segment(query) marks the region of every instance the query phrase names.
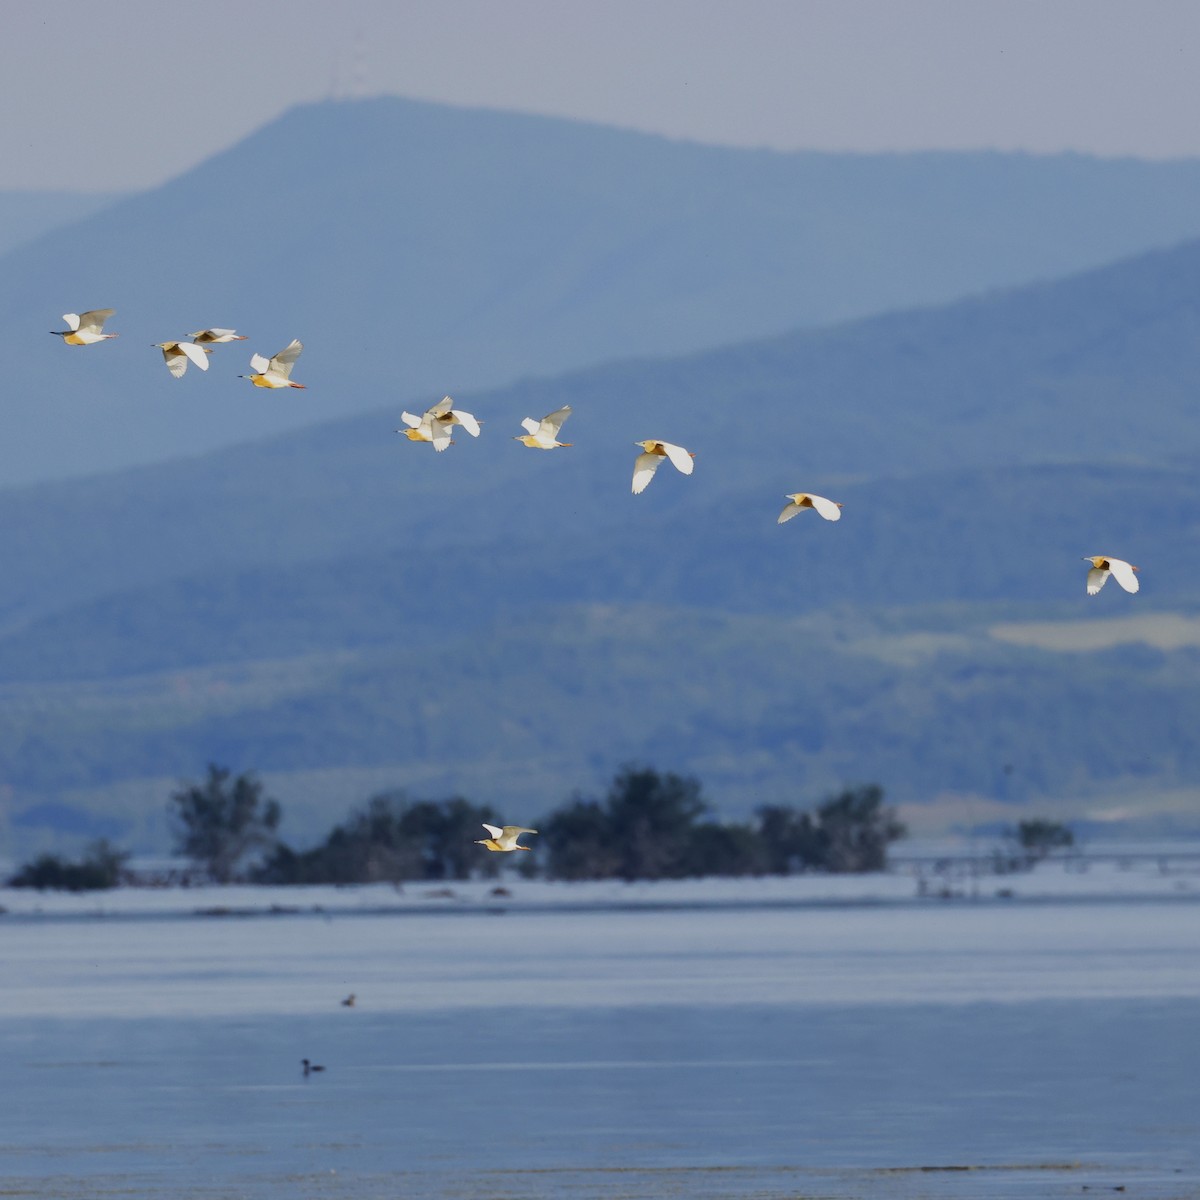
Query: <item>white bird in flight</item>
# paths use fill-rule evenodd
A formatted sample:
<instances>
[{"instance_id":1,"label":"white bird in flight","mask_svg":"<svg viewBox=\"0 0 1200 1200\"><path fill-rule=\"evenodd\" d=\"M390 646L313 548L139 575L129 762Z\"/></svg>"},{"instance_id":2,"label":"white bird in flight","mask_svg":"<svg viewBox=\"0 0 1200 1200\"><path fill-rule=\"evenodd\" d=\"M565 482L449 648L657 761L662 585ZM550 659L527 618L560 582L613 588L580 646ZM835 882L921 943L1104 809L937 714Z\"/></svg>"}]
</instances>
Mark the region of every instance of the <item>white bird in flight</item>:
<instances>
[{"instance_id":1,"label":"white bird in flight","mask_svg":"<svg viewBox=\"0 0 1200 1200\"><path fill-rule=\"evenodd\" d=\"M298 340L293 340L290 344L269 360L258 354L253 355L251 359L252 374L240 378L248 378L257 387L276 389L288 387L304 389L305 385L294 382L290 378L292 367L303 349L303 344Z\"/></svg>"},{"instance_id":2,"label":"white bird in flight","mask_svg":"<svg viewBox=\"0 0 1200 1200\"><path fill-rule=\"evenodd\" d=\"M836 521L840 519L842 505L811 493L796 493L787 495L789 503L780 513L777 523L781 524L791 519L807 508L811 508L828 521Z\"/></svg>"},{"instance_id":3,"label":"white bird in flight","mask_svg":"<svg viewBox=\"0 0 1200 1200\"><path fill-rule=\"evenodd\" d=\"M208 370L208 355L212 352L204 347L189 342L170 341L153 344L157 348L161 348L166 365L172 376L178 378L184 376L189 360L202 370Z\"/></svg>"},{"instance_id":4,"label":"white bird in flight","mask_svg":"<svg viewBox=\"0 0 1200 1200\"><path fill-rule=\"evenodd\" d=\"M1088 595L1095 595L1103 588L1110 574L1124 590L1130 593L1137 593L1140 585L1135 573L1140 569L1125 561L1107 556L1084 556L1084 560L1092 564L1087 575L1086 587Z\"/></svg>"},{"instance_id":5,"label":"white bird in flight","mask_svg":"<svg viewBox=\"0 0 1200 1200\"><path fill-rule=\"evenodd\" d=\"M397 430L413 441L433 443L435 451L441 452L452 444L452 426L459 425L471 436L478 437L480 433L480 424L474 416L464 410L454 409L451 397L446 396L419 416L406 411L400 415L407 428Z\"/></svg>"},{"instance_id":6,"label":"white bird in flight","mask_svg":"<svg viewBox=\"0 0 1200 1200\"><path fill-rule=\"evenodd\" d=\"M532 851L531 847L520 845L517 840L519 835L523 833L537 834L537 830L522 827L507 825L501 828L483 822L483 827L489 832L489 838L476 841L474 844L483 845L491 851L508 852L517 850Z\"/></svg>"},{"instance_id":7,"label":"white bird in flight","mask_svg":"<svg viewBox=\"0 0 1200 1200\"><path fill-rule=\"evenodd\" d=\"M115 309L88 310L82 314L69 313L63 314L63 319L69 327L65 331L50 331L56 335L62 337L66 344L76 346L88 345L105 340L116 338L119 334L102 332L105 321L115 313Z\"/></svg>"},{"instance_id":8,"label":"white bird in flight","mask_svg":"<svg viewBox=\"0 0 1200 1200\"><path fill-rule=\"evenodd\" d=\"M238 335L235 330L214 327L194 332L188 335L195 344L223 344L238 340L247 340L246 335Z\"/></svg>"},{"instance_id":9,"label":"white bird in flight","mask_svg":"<svg viewBox=\"0 0 1200 1200\"><path fill-rule=\"evenodd\" d=\"M539 422L532 418L526 418L520 423L527 432L524 436L515 436L514 440L520 441L528 448L550 449L571 446L572 444L557 440L563 422L570 416L572 410L569 404L547 415Z\"/></svg>"},{"instance_id":10,"label":"white bird in flight","mask_svg":"<svg viewBox=\"0 0 1200 1200\"><path fill-rule=\"evenodd\" d=\"M693 473L695 454L679 446L659 440L649 439L633 443L642 448L643 453L636 458L632 483L632 494L639 494L645 490L663 459L667 457L679 471L687 476Z\"/></svg>"}]
</instances>

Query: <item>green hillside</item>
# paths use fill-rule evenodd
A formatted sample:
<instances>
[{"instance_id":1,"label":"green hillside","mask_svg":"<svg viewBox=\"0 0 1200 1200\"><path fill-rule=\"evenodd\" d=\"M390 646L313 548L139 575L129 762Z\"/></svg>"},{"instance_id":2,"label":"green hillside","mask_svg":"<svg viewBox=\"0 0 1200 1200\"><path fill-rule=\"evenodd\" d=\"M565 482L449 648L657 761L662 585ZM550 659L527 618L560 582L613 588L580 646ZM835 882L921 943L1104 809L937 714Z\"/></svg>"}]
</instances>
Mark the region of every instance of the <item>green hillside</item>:
<instances>
[{"instance_id":1,"label":"green hillside","mask_svg":"<svg viewBox=\"0 0 1200 1200\"><path fill-rule=\"evenodd\" d=\"M766 800L809 801L845 781L880 780L916 826L994 821L1015 806L1156 830L1194 826L1200 769L1191 735L1200 698L1196 641L1155 635L1200 611L1200 427L1195 403L1200 247L1191 244L1048 285L665 361L624 363L460 398L486 424L441 455L397 437L392 408L169 464L0 495L0 711L0 769L15 846L117 820L141 846L163 847L162 804L174 781L213 760L264 772L291 814L293 840L315 835L371 790L402 784L425 796L461 791L482 802L547 810L575 787L596 787L630 758L698 774L721 809L738 813ZM629 495L635 437L668 436L697 451L695 475L685 479L666 466L644 496ZM1115 553L1142 566L1143 592L1084 596L1082 554ZM538 454L509 440L520 420L570 402L569 450ZM779 528L784 491L815 489L846 505L836 526L809 514ZM1085 649L1070 649L1078 622L1154 616L1159 626L1122 625Z\"/></svg>"}]
</instances>

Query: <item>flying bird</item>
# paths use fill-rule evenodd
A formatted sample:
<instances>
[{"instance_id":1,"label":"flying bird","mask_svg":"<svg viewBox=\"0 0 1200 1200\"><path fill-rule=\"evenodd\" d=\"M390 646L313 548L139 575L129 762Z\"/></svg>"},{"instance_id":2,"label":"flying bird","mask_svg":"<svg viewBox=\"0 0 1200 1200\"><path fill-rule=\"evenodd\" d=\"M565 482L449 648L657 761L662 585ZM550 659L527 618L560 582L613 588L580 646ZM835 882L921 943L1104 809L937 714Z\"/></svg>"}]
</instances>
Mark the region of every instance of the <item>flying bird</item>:
<instances>
[{"instance_id":1,"label":"flying bird","mask_svg":"<svg viewBox=\"0 0 1200 1200\"><path fill-rule=\"evenodd\" d=\"M194 332L188 335L195 344L223 344L238 340L247 340L246 335L238 335L235 330L214 327Z\"/></svg>"},{"instance_id":2,"label":"flying bird","mask_svg":"<svg viewBox=\"0 0 1200 1200\"><path fill-rule=\"evenodd\" d=\"M1130 593L1137 593L1140 585L1135 573L1140 569L1125 561L1107 556L1084 556L1084 560L1092 564L1087 575L1086 587L1088 595L1095 595L1103 588L1110 574L1124 590Z\"/></svg>"},{"instance_id":3,"label":"flying bird","mask_svg":"<svg viewBox=\"0 0 1200 1200\"><path fill-rule=\"evenodd\" d=\"M483 827L487 830L490 836L486 839L478 840L474 844L484 845L489 851L500 852L509 852L518 850L531 851L531 847L520 845L517 840L520 834L524 833L537 834L537 830L522 827L507 825L501 828L483 822Z\"/></svg>"},{"instance_id":4,"label":"flying bird","mask_svg":"<svg viewBox=\"0 0 1200 1200\"><path fill-rule=\"evenodd\" d=\"M571 415L572 410L569 404L547 415L539 422L532 418L526 418L520 423L527 432L524 436L515 436L514 440L520 441L528 448L550 449L571 446L572 444L557 440L560 429L564 421Z\"/></svg>"},{"instance_id":5,"label":"flying bird","mask_svg":"<svg viewBox=\"0 0 1200 1200\"><path fill-rule=\"evenodd\" d=\"M67 345L81 346L88 345L105 340L116 338L119 334L102 332L105 321L115 313L115 309L90 310L81 314L69 313L63 314L63 319L68 326L67 330L50 332L61 337Z\"/></svg>"},{"instance_id":6,"label":"flying bird","mask_svg":"<svg viewBox=\"0 0 1200 1200\"><path fill-rule=\"evenodd\" d=\"M811 493L787 494L789 503L780 513L777 523L781 524L791 519L806 508L814 509L820 516L829 521L836 521L840 519L842 505Z\"/></svg>"},{"instance_id":7,"label":"flying bird","mask_svg":"<svg viewBox=\"0 0 1200 1200\"><path fill-rule=\"evenodd\" d=\"M446 396L419 416L406 411L400 415L407 427L396 431L405 434L411 441L430 442L438 452L445 450L452 442L451 432L454 425L460 425L470 436L479 437L481 425L473 415L463 410L452 408L453 400Z\"/></svg>"},{"instance_id":8,"label":"flying bird","mask_svg":"<svg viewBox=\"0 0 1200 1200\"><path fill-rule=\"evenodd\" d=\"M257 387L276 389L288 387L304 389L305 385L294 382L290 378L292 367L303 349L303 344L298 340L293 340L290 344L269 360L258 354L253 355L251 359L252 374L240 378L248 378Z\"/></svg>"},{"instance_id":9,"label":"flying bird","mask_svg":"<svg viewBox=\"0 0 1200 1200\"><path fill-rule=\"evenodd\" d=\"M184 376L189 360L202 370L208 370L208 356L212 350L189 342L171 341L154 344L155 347L162 349L164 360L172 376L178 378Z\"/></svg>"},{"instance_id":10,"label":"flying bird","mask_svg":"<svg viewBox=\"0 0 1200 1200\"><path fill-rule=\"evenodd\" d=\"M693 472L695 454L681 447L662 441L651 439L633 443L642 448L643 453L636 458L632 483L632 494L639 494L645 490L663 459L667 457L680 472L689 475Z\"/></svg>"}]
</instances>

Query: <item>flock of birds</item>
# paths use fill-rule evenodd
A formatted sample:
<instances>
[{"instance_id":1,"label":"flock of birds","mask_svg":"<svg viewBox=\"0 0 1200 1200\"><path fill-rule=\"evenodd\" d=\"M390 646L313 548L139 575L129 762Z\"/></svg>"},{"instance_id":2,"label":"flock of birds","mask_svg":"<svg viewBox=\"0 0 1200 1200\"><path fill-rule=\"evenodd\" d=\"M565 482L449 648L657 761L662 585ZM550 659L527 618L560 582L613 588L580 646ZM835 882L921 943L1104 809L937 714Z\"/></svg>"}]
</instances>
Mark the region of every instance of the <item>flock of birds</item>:
<instances>
[{"instance_id":1,"label":"flock of birds","mask_svg":"<svg viewBox=\"0 0 1200 1200\"><path fill-rule=\"evenodd\" d=\"M396 430L412 441L431 444L438 453L453 445L452 431L456 425L473 437L479 437L482 423L472 414L455 407L448 395L421 414L402 412L403 428ZM162 352L168 370L176 378L182 377L190 363L206 371L213 345L248 340L234 330L213 327L190 334L189 339L154 343ZM632 491L636 496L645 490L663 461L669 461L683 475L693 474L695 453L660 439L645 439L634 443L641 451L634 463ZM305 387L291 379L291 371L304 346L297 338L269 359L257 353L251 356L251 374L238 377L248 379L257 387L272 389ZM1139 591L1138 567L1109 555L1082 556L1091 564L1086 577L1086 594L1095 596L1112 576L1127 593ZM565 406L537 420L529 416L520 423L526 432L513 438L531 449L550 450L572 446L558 437L573 409ZM63 314L68 329L53 332L71 346L87 346L119 336L104 332L104 325L115 309L99 309L77 314ZM842 504L812 493L800 492L786 495L787 503L777 518L781 525L809 508L828 521L840 520Z\"/></svg>"},{"instance_id":2,"label":"flock of birds","mask_svg":"<svg viewBox=\"0 0 1200 1200\"><path fill-rule=\"evenodd\" d=\"M396 430L412 441L431 444L437 453L453 444L453 431L456 425L472 437L480 436L481 423L474 415L456 407L448 395L421 414L402 412L403 428ZM189 338L153 344L162 351L166 367L174 378L182 377L190 364L207 371L213 346L248 339L232 329L211 327L188 334ZM641 451L634 462L632 493L639 494L646 489L662 462L668 461L683 475L693 474L695 453L662 439L645 439L634 443ZM250 358L251 373L238 378L248 378L255 387L273 389L305 387L291 378L292 370L304 347L297 338L269 359L257 353ZM64 313L67 330L51 331L70 346L87 346L118 337L116 333L104 333L105 322L116 313L114 309L95 309L80 314ZM1086 594L1097 595L1111 575L1127 593L1139 591L1138 567L1109 555L1090 555L1083 558L1091 564L1086 577ZM529 416L520 423L526 432L513 438L530 449L549 450L571 447L558 436L573 409L565 406L537 420ZM842 504L809 492L787 494L787 503L777 518L779 525L810 509L830 523L840 520ZM531 849L518 843L519 834L537 832L523 827L483 825L490 837L476 842L494 853Z\"/></svg>"}]
</instances>

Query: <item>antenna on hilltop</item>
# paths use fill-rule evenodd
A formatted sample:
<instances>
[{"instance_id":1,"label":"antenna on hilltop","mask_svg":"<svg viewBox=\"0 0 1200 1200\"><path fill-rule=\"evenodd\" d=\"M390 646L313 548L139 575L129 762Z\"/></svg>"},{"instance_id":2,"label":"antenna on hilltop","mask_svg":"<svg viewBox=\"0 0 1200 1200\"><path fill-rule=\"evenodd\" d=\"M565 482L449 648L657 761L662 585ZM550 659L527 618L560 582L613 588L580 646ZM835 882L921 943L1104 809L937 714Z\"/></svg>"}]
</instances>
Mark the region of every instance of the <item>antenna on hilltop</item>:
<instances>
[{"instance_id":1,"label":"antenna on hilltop","mask_svg":"<svg viewBox=\"0 0 1200 1200\"><path fill-rule=\"evenodd\" d=\"M351 79L349 93L352 98L361 99L365 97L368 91L369 77L366 40L364 30L359 26L355 32L352 55Z\"/></svg>"}]
</instances>

